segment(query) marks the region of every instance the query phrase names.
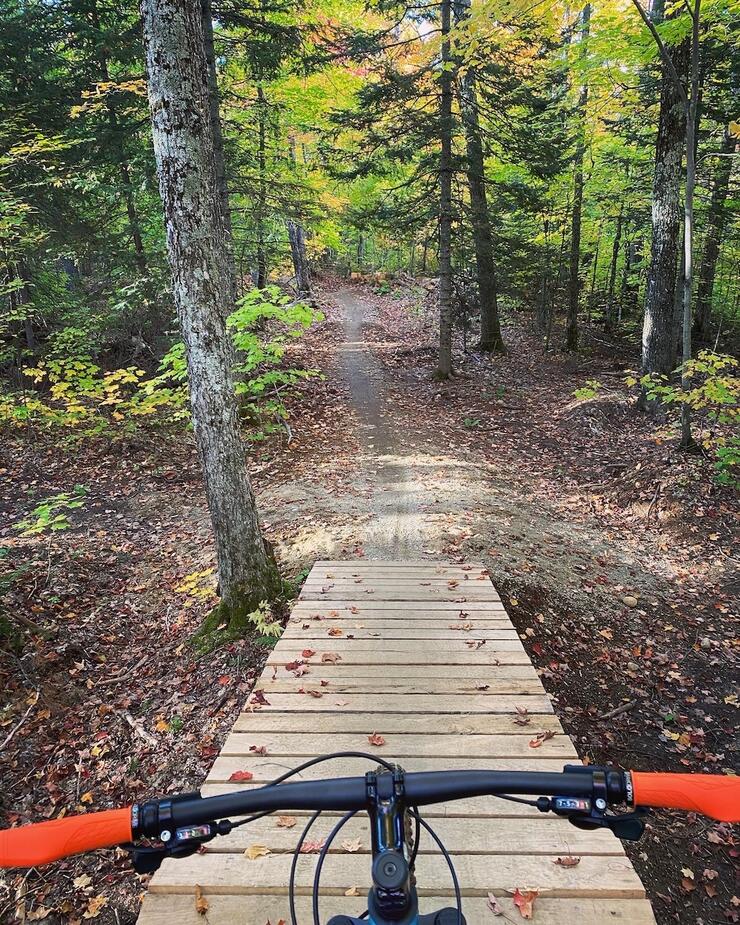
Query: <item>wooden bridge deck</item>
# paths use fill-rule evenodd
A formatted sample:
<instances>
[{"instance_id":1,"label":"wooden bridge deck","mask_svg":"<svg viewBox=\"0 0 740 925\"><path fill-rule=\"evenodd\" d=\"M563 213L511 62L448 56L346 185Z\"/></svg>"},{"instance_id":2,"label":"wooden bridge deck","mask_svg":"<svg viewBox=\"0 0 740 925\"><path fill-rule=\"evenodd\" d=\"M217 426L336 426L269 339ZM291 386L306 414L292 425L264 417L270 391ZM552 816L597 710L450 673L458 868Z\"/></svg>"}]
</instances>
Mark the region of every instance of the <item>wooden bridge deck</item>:
<instances>
[{"instance_id":1,"label":"wooden bridge deck","mask_svg":"<svg viewBox=\"0 0 740 925\"><path fill-rule=\"evenodd\" d=\"M310 757L339 750L367 750L412 770L455 768L557 770L577 756L486 573L478 565L466 566L420 561L317 562L305 584L286 631L271 654L257 688L265 692L265 705L246 704L201 790L206 795L263 784ZM424 812L452 853L460 881L468 925L485 925L496 920L487 906L487 895L492 892L511 923L522 920L510 897L515 888L539 890L532 920L543 925L614 922L642 925L655 922L642 885L618 841L610 832L581 832L565 820L544 816L532 808L487 797L426 808ZM305 820L298 812L296 827L280 828L271 816L211 842L205 854L166 863L152 879L138 925L262 925L289 920L287 890L291 853ZM324 867L321 910L324 920L337 912L360 915L369 881L369 834L366 820L358 817L342 831ZM425 835L416 865L422 912L454 903L449 871ZM310 897L316 854L300 857L298 915L300 925L311 924ZM368 766L355 759L342 759L307 770L303 778L364 773ZM285 665L302 658L303 649L313 650L309 673L297 679ZM197 883L209 903L206 916L197 914L194 895ZM316 839L322 839L337 819L328 816L315 825ZM243 852L252 845L264 845L270 853L251 861ZM255 777L247 784L228 783L234 771L250 771ZM546 730L556 734L535 749L529 742ZM557 857L579 858L577 866L558 866ZM386 744L374 748L367 737L377 732ZM351 853L340 844L356 840L362 847ZM321 660L324 653L340 655L336 662Z\"/></svg>"}]
</instances>

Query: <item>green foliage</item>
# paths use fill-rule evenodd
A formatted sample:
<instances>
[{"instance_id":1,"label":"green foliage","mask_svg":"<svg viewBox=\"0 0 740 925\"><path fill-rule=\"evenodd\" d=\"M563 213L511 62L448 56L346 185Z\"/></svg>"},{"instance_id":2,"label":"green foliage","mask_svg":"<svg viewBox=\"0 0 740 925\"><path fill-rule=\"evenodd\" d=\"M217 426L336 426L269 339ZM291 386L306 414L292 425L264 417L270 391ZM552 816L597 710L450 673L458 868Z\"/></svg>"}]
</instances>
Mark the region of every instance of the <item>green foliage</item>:
<instances>
[{"instance_id":1,"label":"green foliage","mask_svg":"<svg viewBox=\"0 0 740 925\"><path fill-rule=\"evenodd\" d=\"M580 400L587 400L596 397L603 385L597 380L593 379L586 380L585 386L580 387L573 392L574 397Z\"/></svg>"},{"instance_id":2,"label":"green foliage","mask_svg":"<svg viewBox=\"0 0 740 925\"><path fill-rule=\"evenodd\" d=\"M740 378L737 373L739 363L734 357L705 350L687 364L685 370L689 380L689 388L685 390L665 376L653 375L643 376L640 380L630 376L626 381L629 386L641 385L650 400L658 400L678 419L682 405L688 405L692 413L692 419L698 427L695 438L700 445L714 453L718 481L723 484L738 484L738 467L740 463Z\"/></svg>"},{"instance_id":3,"label":"green foliage","mask_svg":"<svg viewBox=\"0 0 740 925\"><path fill-rule=\"evenodd\" d=\"M257 609L247 615L247 620L255 629L258 635L270 639L274 639L278 637L282 634L282 627L280 623L272 619L272 614L267 601L263 601L259 605Z\"/></svg>"},{"instance_id":4,"label":"green foliage","mask_svg":"<svg viewBox=\"0 0 740 925\"><path fill-rule=\"evenodd\" d=\"M27 517L15 524L14 528L23 536L35 536L47 533L54 533L69 529L72 525L66 512L84 507L84 501L87 491L83 485L76 485L73 492L61 492L46 499L35 507Z\"/></svg>"}]
</instances>

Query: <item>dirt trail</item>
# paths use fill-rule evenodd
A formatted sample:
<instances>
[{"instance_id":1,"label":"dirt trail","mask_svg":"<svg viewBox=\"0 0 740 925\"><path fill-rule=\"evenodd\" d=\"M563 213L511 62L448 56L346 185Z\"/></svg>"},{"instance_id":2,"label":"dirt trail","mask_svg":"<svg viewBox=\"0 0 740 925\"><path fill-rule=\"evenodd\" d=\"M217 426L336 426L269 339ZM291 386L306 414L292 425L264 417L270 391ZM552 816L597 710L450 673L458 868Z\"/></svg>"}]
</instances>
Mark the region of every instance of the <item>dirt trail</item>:
<instances>
[{"instance_id":1,"label":"dirt trail","mask_svg":"<svg viewBox=\"0 0 740 925\"><path fill-rule=\"evenodd\" d=\"M386 409L388 400L383 380L383 369L372 354L364 333L368 304L352 290L342 289L333 295L342 312L345 339L338 349L337 372L348 388L351 404L357 420L357 435L360 446L359 466L370 487L374 516L366 525L362 542L366 556L373 558L397 559L419 557L423 547L423 530L421 505L422 487L414 471L412 444L402 438Z\"/></svg>"}]
</instances>

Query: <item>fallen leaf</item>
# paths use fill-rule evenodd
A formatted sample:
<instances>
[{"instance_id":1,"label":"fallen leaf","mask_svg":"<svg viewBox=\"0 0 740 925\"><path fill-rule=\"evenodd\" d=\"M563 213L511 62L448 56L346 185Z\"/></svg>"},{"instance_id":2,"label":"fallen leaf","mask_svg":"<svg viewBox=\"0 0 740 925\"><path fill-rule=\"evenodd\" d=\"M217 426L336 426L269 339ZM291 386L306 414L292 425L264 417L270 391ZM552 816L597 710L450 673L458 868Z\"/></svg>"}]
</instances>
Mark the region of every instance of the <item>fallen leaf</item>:
<instances>
[{"instance_id":1,"label":"fallen leaf","mask_svg":"<svg viewBox=\"0 0 740 925\"><path fill-rule=\"evenodd\" d=\"M266 698L262 689L259 689L254 691L251 699L251 703L255 704L264 705L270 705L269 701Z\"/></svg>"},{"instance_id":2,"label":"fallen leaf","mask_svg":"<svg viewBox=\"0 0 740 925\"><path fill-rule=\"evenodd\" d=\"M307 689L305 692L310 696L315 698L319 698L323 697L323 693L321 691L314 689Z\"/></svg>"},{"instance_id":3,"label":"fallen leaf","mask_svg":"<svg viewBox=\"0 0 740 925\"><path fill-rule=\"evenodd\" d=\"M277 826L284 828L290 828L294 827L297 823L296 817L285 815L280 815L277 820Z\"/></svg>"},{"instance_id":4,"label":"fallen leaf","mask_svg":"<svg viewBox=\"0 0 740 925\"><path fill-rule=\"evenodd\" d=\"M328 631L328 635L334 637L343 636L343 631L337 627L333 627Z\"/></svg>"},{"instance_id":5,"label":"fallen leaf","mask_svg":"<svg viewBox=\"0 0 740 925\"><path fill-rule=\"evenodd\" d=\"M267 746L261 745L252 745L249 747L249 751L261 756L264 756L268 754Z\"/></svg>"},{"instance_id":6,"label":"fallen leaf","mask_svg":"<svg viewBox=\"0 0 740 925\"><path fill-rule=\"evenodd\" d=\"M254 776L253 772L238 770L231 774L228 780L231 782L243 782L252 780Z\"/></svg>"},{"instance_id":7,"label":"fallen leaf","mask_svg":"<svg viewBox=\"0 0 740 925\"><path fill-rule=\"evenodd\" d=\"M86 910L83 914L83 919L88 919L97 918L105 905L106 907L108 900L106 896L99 895L90 899Z\"/></svg>"},{"instance_id":8,"label":"fallen leaf","mask_svg":"<svg viewBox=\"0 0 740 925\"><path fill-rule=\"evenodd\" d=\"M341 656L335 652L324 652L321 657L321 662L335 664L341 660Z\"/></svg>"},{"instance_id":9,"label":"fallen leaf","mask_svg":"<svg viewBox=\"0 0 740 925\"><path fill-rule=\"evenodd\" d=\"M494 894L490 892L487 895L487 907L491 913L495 916L504 916L504 913L499 904Z\"/></svg>"},{"instance_id":10,"label":"fallen leaf","mask_svg":"<svg viewBox=\"0 0 740 925\"><path fill-rule=\"evenodd\" d=\"M513 903L519 910L521 917L527 919L532 919L533 915L533 908L534 902L539 894L536 890L527 891L523 893L517 888L513 894Z\"/></svg>"},{"instance_id":11,"label":"fallen leaf","mask_svg":"<svg viewBox=\"0 0 740 925\"><path fill-rule=\"evenodd\" d=\"M301 846L299 853L307 854L312 853L319 853L323 848L325 844L325 839L317 841L305 841Z\"/></svg>"},{"instance_id":12,"label":"fallen leaf","mask_svg":"<svg viewBox=\"0 0 740 925\"><path fill-rule=\"evenodd\" d=\"M359 890L357 886L352 886L344 892L344 896L360 896Z\"/></svg>"},{"instance_id":13,"label":"fallen leaf","mask_svg":"<svg viewBox=\"0 0 740 925\"><path fill-rule=\"evenodd\" d=\"M250 860L254 860L260 857L268 855L271 853L269 848L263 845L255 844L248 847L244 852L244 856Z\"/></svg>"},{"instance_id":14,"label":"fallen leaf","mask_svg":"<svg viewBox=\"0 0 740 925\"><path fill-rule=\"evenodd\" d=\"M356 839L352 840L346 840L341 843L341 847L346 851L350 853L355 853L361 850L362 846L360 839Z\"/></svg>"},{"instance_id":15,"label":"fallen leaf","mask_svg":"<svg viewBox=\"0 0 740 925\"><path fill-rule=\"evenodd\" d=\"M529 741L529 748L539 748L542 744L555 736L555 732L552 730L546 730L537 734L536 737Z\"/></svg>"},{"instance_id":16,"label":"fallen leaf","mask_svg":"<svg viewBox=\"0 0 740 925\"><path fill-rule=\"evenodd\" d=\"M349 701L344 700L340 700L335 702L335 705L341 707L345 706L349 704Z\"/></svg>"},{"instance_id":17,"label":"fallen leaf","mask_svg":"<svg viewBox=\"0 0 740 925\"><path fill-rule=\"evenodd\" d=\"M303 659L310 658L316 654L315 650L309 649L311 648L307 648L303 650L301 654L302 654Z\"/></svg>"},{"instance_id":18,"label":"fallen leaf","mask_svg":"<svg viewBox=\"0 0 740 925\"><path fill-rule=\"evenodd\" d=\"M380 747L386 744L385 738L381 735L375 732L368 736L368 741L371 745Z\"/></svg>"},{"instance_id":19,"label":"fallen leaf","mask_svg":"<svg viewBox=\"0 0 740 925\"><path fill-rule=\"evenodd\" d=\"M200 915L205 915L209 907L209 903L202 893L202 886L195 884L195 906L196 912Z\"/></svg>"},{"instance_id":20,"label":"fallen leaf","mask_svg":"<svg viewBox=\"0 0 740 925\"><path fill-rule=\"evenodd\" d=\"M80 798L80 802L85 804L89 804L93 802L94 797L92 791L85 792Z\"/></svg>"},{"instance_id":21,"label":"fallen leaf","mask_svg":"<svg viewBox=\"0 0 740 925\"><path fill-rule=\"evenodd\" d=\"M576 866L580 863L581 859L580 857L570 856L564 856L562 857L557 857L553 863L559 866L567 868L571 868Z\"/></svg>"}]
</instances>

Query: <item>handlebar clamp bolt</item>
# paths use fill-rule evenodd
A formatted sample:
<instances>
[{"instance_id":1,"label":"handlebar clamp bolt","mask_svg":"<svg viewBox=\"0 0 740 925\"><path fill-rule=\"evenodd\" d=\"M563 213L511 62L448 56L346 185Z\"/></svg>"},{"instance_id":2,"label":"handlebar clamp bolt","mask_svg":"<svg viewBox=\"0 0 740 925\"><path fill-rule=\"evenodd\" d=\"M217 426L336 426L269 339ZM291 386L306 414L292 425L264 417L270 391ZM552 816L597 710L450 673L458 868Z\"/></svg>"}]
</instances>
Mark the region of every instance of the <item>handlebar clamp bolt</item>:
<instances>
[{"instance_id":1,"label":"handlebar clamp bolt","mask_svg":"<svg viewBox=\"0 0 740 925\"><path fill-rule=\"evenodd\" d=\"M607 802L603 798L599 798L595 800L595 805L598 810L602 811L606 810L607 806Z\"/></svg>"},{"instance_id":2,"label":"handlebar clamp bolt","mask_svg":"<svg viewBox=\"0 0 740 925\"><path fill-rule=\"evenodd\" d=\"M160 840L165 843L170 841L172 837L170 830L164 829L160 834Z\"/></svg>"}]
</instances>

